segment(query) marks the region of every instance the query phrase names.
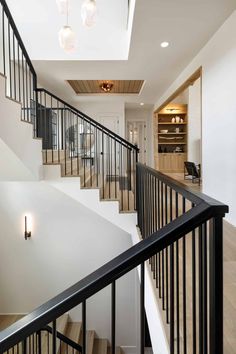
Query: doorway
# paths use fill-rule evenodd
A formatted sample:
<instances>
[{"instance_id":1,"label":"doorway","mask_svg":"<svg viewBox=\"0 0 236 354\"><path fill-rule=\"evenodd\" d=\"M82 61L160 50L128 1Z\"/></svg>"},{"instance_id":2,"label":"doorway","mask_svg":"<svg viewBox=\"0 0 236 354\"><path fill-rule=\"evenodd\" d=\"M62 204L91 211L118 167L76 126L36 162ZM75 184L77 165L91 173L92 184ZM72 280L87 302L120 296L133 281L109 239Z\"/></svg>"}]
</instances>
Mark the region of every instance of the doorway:
<instances>
[{"instance_id":1,"label":"doorway","mask_svg":"<svg viewBox=\"0 0 236 354\"><path fill-rule=\"evenodd\" d=\"M140 150L139 155L139 162L146 164L147 162L147 129L146 122L144 121L127 121L126 126L126 139L131 143L134 145L138 146Z\"/></svg>"},{"instance_id":2,"label":"doorway","mask_svg":"<svg viewBox=\"0 0 236 354\"><path fill-rule=\"evenodd\" d=\"M201 68L191 76L164 104L155 111L154 116L154 164L156 169L171 176L185 184L198 189L199 179L192 175L192 172L187 171L186 166L190 166L184 162L190 162L196 167L198 172L202 179L202 101L202 85Z\"/></svg>"}]
</instances>

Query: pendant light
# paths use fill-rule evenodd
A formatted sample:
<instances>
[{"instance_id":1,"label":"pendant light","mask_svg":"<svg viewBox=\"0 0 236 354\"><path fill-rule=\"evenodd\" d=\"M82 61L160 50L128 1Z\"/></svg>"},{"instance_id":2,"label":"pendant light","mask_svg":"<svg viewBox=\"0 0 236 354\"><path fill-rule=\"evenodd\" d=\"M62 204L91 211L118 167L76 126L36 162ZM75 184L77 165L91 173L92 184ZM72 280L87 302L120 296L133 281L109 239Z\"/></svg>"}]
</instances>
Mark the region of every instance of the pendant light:
<instances>
[{"instance_id":1,"label":"pendant light","mask_svg":"<svg viewBox=\"0 0 236 354\"><path fill-rule=\"evenodd\" d=\"M58 8L60 14L64 14L63 15L67 13L68 3L69 0L56 0L56 1Z\"/></svg>"},{"instance_id":2,"label":"pendant light","mask_svg":"<svg viewBox=\"0 0 236 354\"><path fill-rule=\"evenodd\" d=\"M85 0L83 4L82 3L81 12L82 22L84 26L91 27L95 24L96 20L97 9L96 4L96 0Z\"/></svg>"},{"instance_id":3,"label":"pendant light","mask_svg":"<svg viewBox=\"0 0 236 354\"><path fill-rule=\"evenodd\" d=\"M58 34L59 38L59 43L61 48L65 50L64 51L68 53L72 53L75 50L76 46L76 38L75 34L72 29L68 24L69 10L69 4L67 0L66 13L67 18L66 25L61 28Z\"/></svg>"}]
</instances>

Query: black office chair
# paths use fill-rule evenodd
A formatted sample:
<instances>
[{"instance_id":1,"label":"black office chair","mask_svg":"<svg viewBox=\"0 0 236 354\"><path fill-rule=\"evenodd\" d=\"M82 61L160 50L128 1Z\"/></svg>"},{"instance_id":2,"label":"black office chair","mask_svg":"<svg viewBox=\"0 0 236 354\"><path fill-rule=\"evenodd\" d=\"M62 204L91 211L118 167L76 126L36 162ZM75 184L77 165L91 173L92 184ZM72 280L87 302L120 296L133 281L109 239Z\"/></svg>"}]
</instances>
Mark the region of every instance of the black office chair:
<instances>
[{"instance_id":1,"label":"black office chair","mask_svg":"<svg viewBox=\"0 0 236 354\"><path fill-rule=\"evenodd\" d=\"M184 179L189 179L189 177L191 178L192 182L193 183L198 182L200 186L201 180L201 171L200 164L198 165L192 162L187 161L183 163L185 168L184 171Z\"/></svg>"}]
</instances>

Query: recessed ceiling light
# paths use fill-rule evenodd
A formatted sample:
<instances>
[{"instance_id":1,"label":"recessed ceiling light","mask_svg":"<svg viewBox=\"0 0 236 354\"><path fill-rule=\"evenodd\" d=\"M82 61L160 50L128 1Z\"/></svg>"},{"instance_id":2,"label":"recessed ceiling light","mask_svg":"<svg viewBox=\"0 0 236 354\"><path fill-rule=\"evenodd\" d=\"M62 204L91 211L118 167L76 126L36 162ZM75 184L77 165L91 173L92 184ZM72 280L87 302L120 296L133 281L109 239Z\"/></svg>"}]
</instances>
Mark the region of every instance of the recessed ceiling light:
<instances>
[{"instance_id":1,"label":"recessed ceiling light","mask_svg":"<svg viewBox=\"0 0 236 354\"><path fill-rule=\"evenodd\" d=\"M164 41L164 42L161 43L161 47L163 48L167 48L169 46L169 42Z\"/></svg>"},{"instance_id":2,"label":"recessed ceiling light","mask_svg":"<svg viewBox=\"0 0 236 354\"><path fill-rule=\"evenodd\" d=\"M144 103L142 102L139 104L142 106L144 106Z\"/></svg>"}]
</instances>

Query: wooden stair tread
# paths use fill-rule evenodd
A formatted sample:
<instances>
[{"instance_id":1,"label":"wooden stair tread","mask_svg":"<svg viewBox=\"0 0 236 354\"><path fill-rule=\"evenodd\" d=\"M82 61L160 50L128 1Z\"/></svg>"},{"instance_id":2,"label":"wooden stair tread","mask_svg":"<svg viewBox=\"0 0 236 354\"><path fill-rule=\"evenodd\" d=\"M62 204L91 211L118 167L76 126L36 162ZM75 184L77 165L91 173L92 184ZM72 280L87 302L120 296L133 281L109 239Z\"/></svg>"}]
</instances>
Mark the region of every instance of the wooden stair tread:
<instances>
[{"instance_id":1,"label":"wooden stair tread","mask_svg":"<svg viewBox=\"0 0 236 354\"><path fill-rule=\"evenodd\" d=\"M81 334L82 323L80 322L68 322L67 325L65 335L67 337L76 343L79 343L79 341ZM67 344L63 343L61 345L61 353L66 353L67 351L66 345Z\"/></svg>"},{"instance_id":2,"label":"wooden stair tread","mask_svg":"<svg viewBox=\"0 0 236 354\"><path fill-rule=\"evenodd\" d=\"M65 336L72 340L73 341L77 343L79 343L79 341L81 333L82 323L80 322L68 322L66 331Z\"/></svg>"},{"instance_id":3,"label":"wooden stair tread","mask_svg":"<svg viewBox=\"0 0 236 354\"><path fill-rule=\"evenodd\" d=\"M95 335L95 331L93 330L87 330L86 333L86 353L89 354L93 354L93 350ZM82 347L83 346L82 335L82 329L81 332L79 343Z\"/></svg>"},{"instance_id":4,"label":"wooden stair tread","mask_svg":"<svg viewBox=\"0 0 236 354\"><path fill-rule=\"evenodd\" d=\"M63 315L57 319L57 331L63 334L67 333L66 332L66 330L68 322L69 316L68 314L65 314Z\"/></svg>"},{"instance_id":5,"label":"wooden stair tread","mask_svg":"<svg viewBox=\"0 0 236 354\"><path fill-rule=\"evenodd\" d=\"M86 338L87 350L87 354L93 354L93 348L95 335L95 331L93 330L88 330L86 334Z\"/></svg>"},{"instance_id":6,"label":"wooden stair tread","mask_svg":"<svg viewBox=\"0 0 236 354\"><path fill-rule=\"evenodd\" d=\"M103 338L101 339L97 338L96 337L94 341L93 354L107 354L108 344L108 340Z\"/></svg>"}]
</instances>

